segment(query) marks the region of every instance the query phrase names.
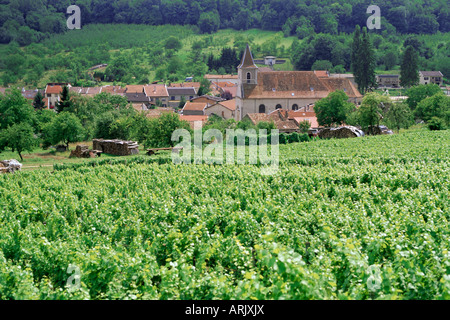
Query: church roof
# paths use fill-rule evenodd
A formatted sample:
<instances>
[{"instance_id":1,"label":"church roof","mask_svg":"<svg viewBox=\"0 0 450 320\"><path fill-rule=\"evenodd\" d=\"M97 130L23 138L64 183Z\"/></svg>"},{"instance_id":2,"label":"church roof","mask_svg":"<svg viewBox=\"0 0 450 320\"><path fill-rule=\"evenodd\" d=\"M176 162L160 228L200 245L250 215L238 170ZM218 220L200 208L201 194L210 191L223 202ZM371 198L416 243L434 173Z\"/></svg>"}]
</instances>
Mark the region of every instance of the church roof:
<instances>
[{"instance_id":1,"label":"church roof","mask_svg":"<svg viewBox=\"0 0 450 320\"><path fill-rule=\"evenodd\" d=\"M257 68L257 67L254 62L248 43L247 44L246 49L245 49L241 64L238 67L238 69L243 68Z\"/></svg>"},{"instance_id":2,"label":"church roof","mask_svg":"<svg viewBox=\"0 0 450 320\"><path fill-rule=\"evenodd\" d=\"M258 72L258 81L256 85L243 84L244 97L247 99L269 98L288 98L292 99L299 98L303 98L319 99L327 97L329 93L338 90L342 90L351 98L362 97L350 80L343 78L320 78L312 71L274 71L270 72Z\"/></svg>"}]
</instances>

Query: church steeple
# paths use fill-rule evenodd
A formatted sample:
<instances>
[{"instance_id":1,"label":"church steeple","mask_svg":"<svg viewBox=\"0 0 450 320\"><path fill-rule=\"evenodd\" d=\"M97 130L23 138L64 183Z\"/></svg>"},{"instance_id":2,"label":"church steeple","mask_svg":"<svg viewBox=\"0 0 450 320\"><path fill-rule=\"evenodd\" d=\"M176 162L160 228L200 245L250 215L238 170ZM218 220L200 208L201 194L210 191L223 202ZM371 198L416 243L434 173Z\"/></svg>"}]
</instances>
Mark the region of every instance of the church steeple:
<instances>
[{"instance_id":1,"label":"church steeple","mask_svg":"<svg viewBox=\"0 0 450 320\"><path fill-rule=\"evenodd\" d=\"M241 63L238 67L238 71L239 83L242 89L243 84L252 85L257 85L258 68L255 64L248 42L243 55Z\"/></svg>"},{"instance_id":2,"label":"church steeple","mask_svg":"<svg viewBox=\"0 0 450 320\"><path fill-rule=\"evenodd\" d=\"M252 54L248 42L247 45L243 55L241 63L238 67L238 69L249 68L256 68L257 70L257 67L254 62Z\"/></svg>"}]
</instances>

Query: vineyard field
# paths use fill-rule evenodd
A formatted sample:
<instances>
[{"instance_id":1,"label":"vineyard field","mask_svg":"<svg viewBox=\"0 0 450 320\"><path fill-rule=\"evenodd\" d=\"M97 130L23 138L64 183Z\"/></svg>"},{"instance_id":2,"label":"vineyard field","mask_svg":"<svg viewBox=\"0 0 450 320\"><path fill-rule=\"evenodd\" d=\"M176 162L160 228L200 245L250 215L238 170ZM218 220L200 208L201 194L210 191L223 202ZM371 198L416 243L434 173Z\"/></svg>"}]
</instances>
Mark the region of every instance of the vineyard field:
<instances>
[{"instance_id":1,"label":"vineyard field","mask_svg":"<svg viewBox=\"0 0 450 320\"><path fill-rule=\"evenodd\" d=\"M280 167L277 175L263 176L258 165L173 165L168 154L156 158L132 157L127 160L116 159L55 167L55 172L37 171L0 176L0 299L245 299L450 299L450 160L450 130L437 132L417 131L395 135L342 140L324 140L280 146ZM72 286L70 267L79 271L79 286Z\"/></svg>"}]
</instances>

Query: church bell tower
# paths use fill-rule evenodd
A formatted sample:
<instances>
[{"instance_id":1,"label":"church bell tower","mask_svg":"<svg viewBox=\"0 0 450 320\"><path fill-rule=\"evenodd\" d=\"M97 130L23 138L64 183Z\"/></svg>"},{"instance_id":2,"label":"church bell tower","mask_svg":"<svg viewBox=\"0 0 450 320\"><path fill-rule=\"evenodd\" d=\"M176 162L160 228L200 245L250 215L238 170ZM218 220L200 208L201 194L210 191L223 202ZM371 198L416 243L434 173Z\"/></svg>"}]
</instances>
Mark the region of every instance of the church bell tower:
<instances>
[{"instance_id":1,"label":"church bell tower","mask_svg":"<svg viewBox=\"0 0 450 320\"><path fill-rule=\"evenodd\" d=\"M246 49L242 58L241 64L238 67L238 75L240 84L257 85L258 68L255 64L253 58L249 45L247 43Z\"/></svg>"}]
</instances>

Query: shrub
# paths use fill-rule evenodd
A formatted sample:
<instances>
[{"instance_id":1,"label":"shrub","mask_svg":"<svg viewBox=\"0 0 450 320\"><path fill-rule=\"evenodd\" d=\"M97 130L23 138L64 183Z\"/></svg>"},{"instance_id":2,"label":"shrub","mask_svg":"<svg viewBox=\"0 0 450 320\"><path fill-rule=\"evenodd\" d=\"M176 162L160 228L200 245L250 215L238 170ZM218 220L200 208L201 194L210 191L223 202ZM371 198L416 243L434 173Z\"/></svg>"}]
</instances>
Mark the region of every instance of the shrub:
<instances>
[{"instance_id":1,"label":"shrub","mask_svg":"<svg viewBox=\"0 0 450 320\"><path fill-rule=\"evenodd\" d=\"M428 123L428 128L433 131L444 130L446 129L445 122L444 120L437 117L432 117L432 118Z\"/></svg>"}]
</instances>

